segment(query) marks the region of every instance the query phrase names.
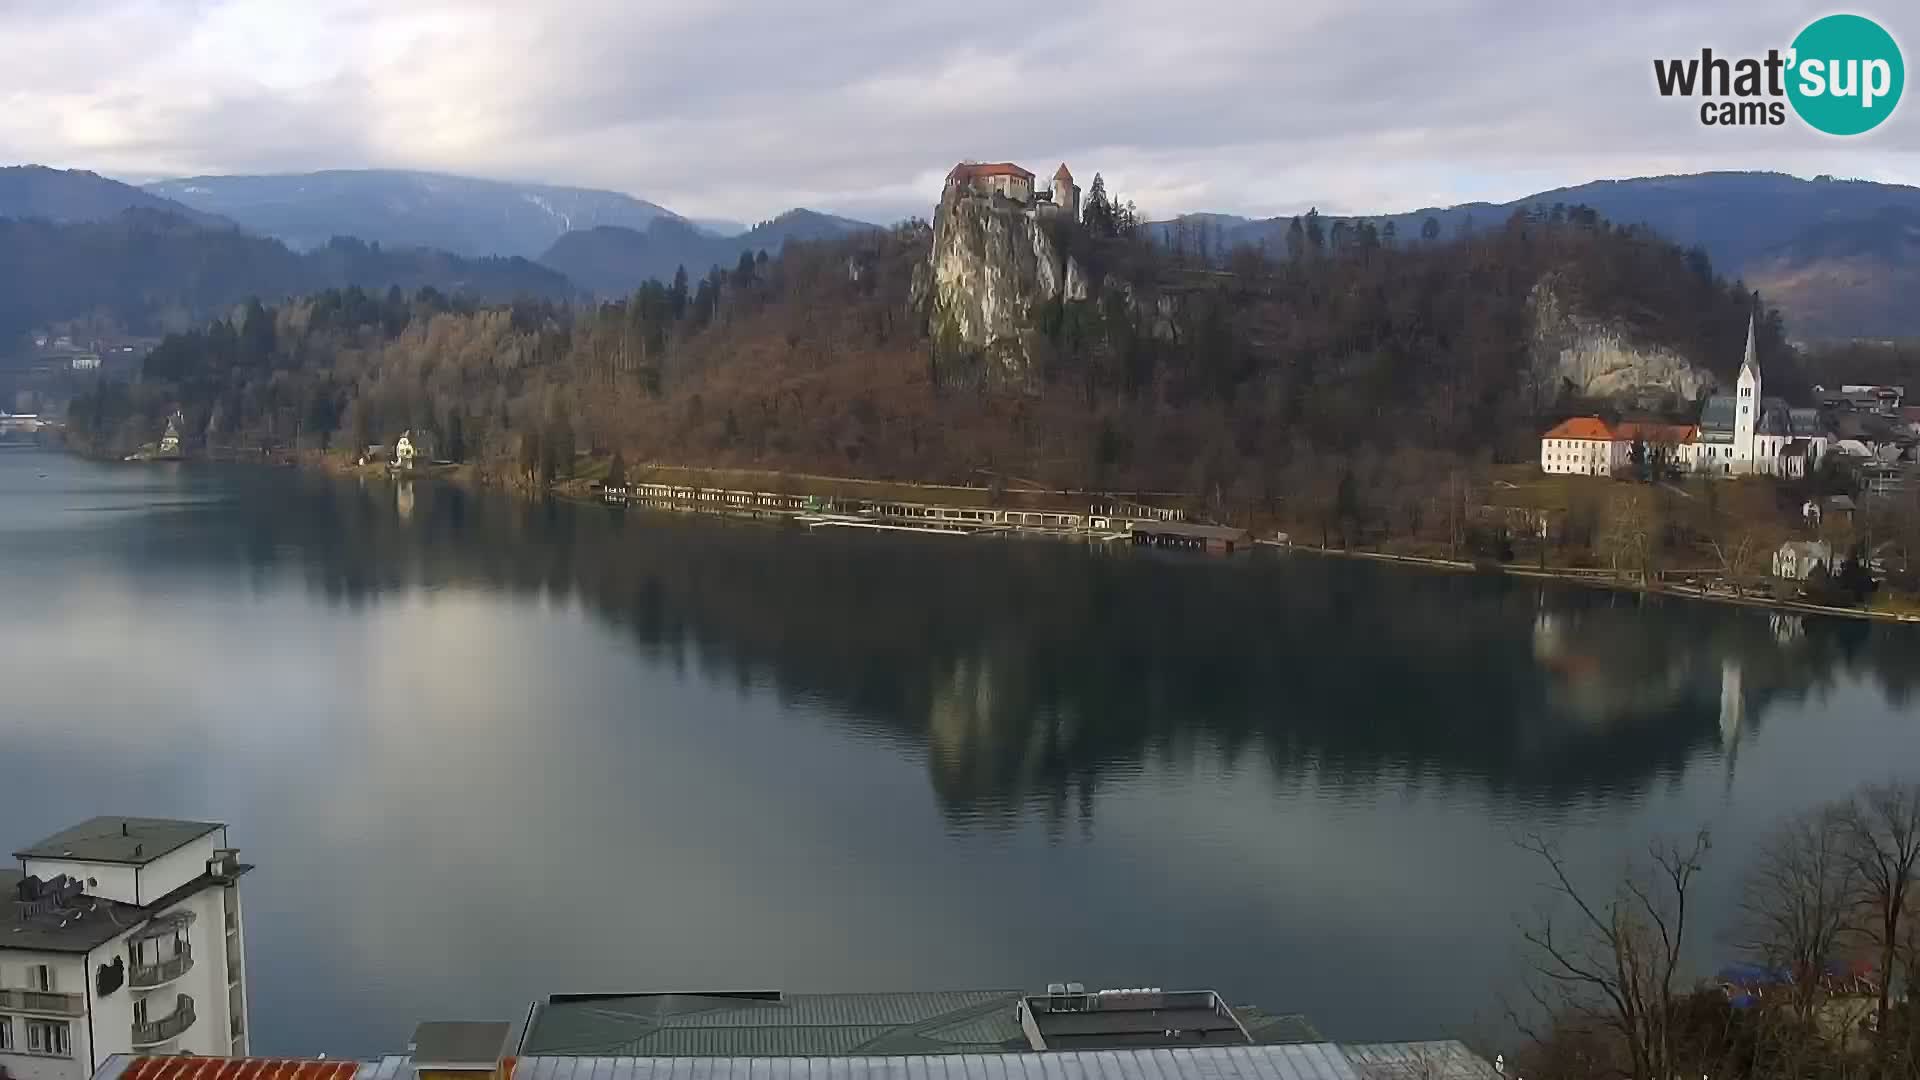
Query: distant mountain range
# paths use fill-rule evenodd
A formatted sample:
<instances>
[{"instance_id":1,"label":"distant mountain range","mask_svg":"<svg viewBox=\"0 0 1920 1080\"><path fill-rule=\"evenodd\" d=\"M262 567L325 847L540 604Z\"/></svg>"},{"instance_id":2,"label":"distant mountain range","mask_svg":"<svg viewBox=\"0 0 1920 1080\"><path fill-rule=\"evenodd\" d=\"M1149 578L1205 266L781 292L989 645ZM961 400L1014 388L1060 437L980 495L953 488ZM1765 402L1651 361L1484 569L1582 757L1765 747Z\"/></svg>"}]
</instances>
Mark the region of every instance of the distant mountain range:
<instances>
[{"instance_id":1,"label":"distant mountain range","mask_svg":"<svg viewBox=\"0 0 1920 1080\"><path fill-rule=\"evenodd\" d=\"M234 228L234 222L85 170L58 170L33 164L0 168L0 217L43 220L56 223L88 222L111 218L129 209L167 212L208 227Z\"/></svg>"},{"instance_id":2,"label":"distant mountain range","mask_svg":"<svg viewBox=\"0 0 1920 1080\"><path fill-rule=\"evenodd\" d=\"M658 218L644 230L611 226L571 232L559 238L538 261L563 273L577 285L605 297L631 292L647 279L669 280L681 266L696 280L715 264L731 267L743 251L778 253L787 242L827 239L877 227L867 223L797 208L734 236L716 236L681 218Z\"/></svg>"},{"instance_id":3,"label":"distant mountain range","mask_svg":"<svg viewBox=\"0 0 1920 1080\"><path fill-rule=\"evenodd\" d=\"M161 181L145 185L146 192L232 221L249 230L276 238L301 251L320 247L336 236L350 236L387 247L425 247L466 255L537 256L567 232L605 225L644 229L658 219L680 220L673 213L655 204L620 193L568 187L512 183L432 173L389 170L338 170L303 174L207 176Z\"/></svg>"},{"instance_id":4,"label":"distant mountain range","mask_svg":"<svg viewBox=\"0 0 1920 1080\"><path fill-rule=\"evenodd\" d=\"M266 301L351 285L382 293L396 286L409 296L423 286L497 302L529 295L570 300L575 290L562 273L521 258L468 258L426 249L379 248L344 237L311 252L296 253L275 239L251 235L230 226L213 228L164 210L132 207L104 220L67 222L0 217L0 352L10 337L60 321L107 312L130 331L148 333L186 329L256 295Z\"/></svg>"},{"instance_id":5,"label":"distant mountain range","mask_svg":"<svg viewBox=\"0 0 1920 1080\"><path fill-rule=\"evenodd\" d=\"M202 177L131 186L85 171L20 166L0 169L0 217L68 224L114 221L127 210L169 214L203 229L247 232L277 239L298 251L319 250L338 237L352 237L386 251L431 249L459 256L516 255L536 259L603 297L626 292L648 278L667 279L679 265L696 275L716 263L732 265L741 250L777 252L789 239L818 239L873 226L808 210L794 210L749 229L737 222L686 219L662 207L621 193L390 170L334 171L295 175ZM1647 224L1682 245L1703 247L1721 273L1743 278L1783 310L1792 336L1803 338L1920 336L1920 305L1908 301L1920 279L1920 187L1824 178L1804 180L1782 174L1722 172L1597 182L1547 191L1503 203L1474 203L1368 217L1379 227L1392 223L1398 244L1417 243L1429 218L1444 236L1503 224L1516 210L1559 203L1589 205L1616 224ZM1252 219L1225 214L1192 214L1149 226L1157 236L1217 251L1258 244L1284 253L1290 218ZM565 293L565 287L529 268L478 277L465 264L422 252L411 257L414 267L440 266L400 276L445 288L460 280L519 281L543 295Z\"/></svg>"},{"instance_id":6,"label":"distant mountain range","mask_svg":"<svg viewBox=\"0 0 1920 1080\"><path fill-rule=\"evenodd\" d=\"M1504 203L1482 202L1365 217L1381 229L1392 222L1398 244L1418 242L1427 219L1433 219L1444 236L1504 224L1515 211L1558 203L1588 205L1615 224L1646 224L1681 245L1703 247L1720 273L1744 279L1784 311L1791 335L1802 338L1920 335L1920 306L1905 302L1920 267L1912 234L1887 226L1920 215L1920 187L1823 177L1810 180L1766 172L1714 172L1699 174L1602 181L1545 191ZM1203 234L1210 252L1263 244L1274 253L1284 252L1290 217L1257 220L1222 214L1192 214L1150 225L1158 239L1197 245Z\"/></svg>"}]
</instances>

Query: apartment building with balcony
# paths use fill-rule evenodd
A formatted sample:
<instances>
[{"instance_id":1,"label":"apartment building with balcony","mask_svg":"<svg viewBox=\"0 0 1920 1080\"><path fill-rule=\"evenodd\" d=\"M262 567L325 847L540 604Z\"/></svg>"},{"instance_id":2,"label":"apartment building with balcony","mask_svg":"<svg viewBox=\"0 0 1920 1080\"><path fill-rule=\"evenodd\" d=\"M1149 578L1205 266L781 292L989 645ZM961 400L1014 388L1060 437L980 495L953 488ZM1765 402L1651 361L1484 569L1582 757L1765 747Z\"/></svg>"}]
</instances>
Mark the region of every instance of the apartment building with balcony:
<instances>
[{"instance_id":1,"label":"apartment building with balcony","mask_svg":"<svg viewBox=\"0 0 1920 1080\"><path fill-rule=\"evenodd\" d=\"M100 816L15 852L18 869L0 869L0 1063L0 1080L85 1080L114 1054L244 1056L248 1053L244 937L238 882L248 870L219 823Z\"/></svg>"}]
</instances>

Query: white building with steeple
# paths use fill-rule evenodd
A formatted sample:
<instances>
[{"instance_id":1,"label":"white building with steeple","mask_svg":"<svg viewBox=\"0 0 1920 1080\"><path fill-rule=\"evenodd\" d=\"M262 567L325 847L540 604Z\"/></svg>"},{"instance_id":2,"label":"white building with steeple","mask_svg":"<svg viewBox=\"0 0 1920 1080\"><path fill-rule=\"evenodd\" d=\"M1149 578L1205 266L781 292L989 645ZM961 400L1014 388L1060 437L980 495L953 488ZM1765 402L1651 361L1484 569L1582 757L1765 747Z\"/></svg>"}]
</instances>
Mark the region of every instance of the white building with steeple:
<instances>
[{"instance_id":1,"label":"white building with steeple","mask_svg":"<svg viewBox=\"0 0 1920 1080\"><path fill-rule=\"evenodd\" d=\"M1757 350L1757 322L1752 316L1734 394L1715 394L1706 400L1697 426L1608 422L1596 416L1570 418L1542 435L1540 463L1543 472L1609 476L1631 467L1637 444L1649 461L1669 463L1678 469L1716 476L1763 475L1801 477L1819 464L1832 440L1824 416L1815 408L1792 408L1783 399L1766 397Z\"/></svg>"},{"instance_id":2,"label":"white building with steeple","mask_svg":"<svg viewBox=\"0 0 1920 1080\"><path fill-rule=\"evenodd\" d=\"M1713 395L1704 405L1695 440L1684 457L1695 471L1721 475L1800 476L1817 466L1829 443L1825 422L1816 408L1792 408L1784 399L1765 397L1763 375L1757 354L1757 323L1751 315L1745 350L1733 395Z\"/></svg>"}]
</instances>

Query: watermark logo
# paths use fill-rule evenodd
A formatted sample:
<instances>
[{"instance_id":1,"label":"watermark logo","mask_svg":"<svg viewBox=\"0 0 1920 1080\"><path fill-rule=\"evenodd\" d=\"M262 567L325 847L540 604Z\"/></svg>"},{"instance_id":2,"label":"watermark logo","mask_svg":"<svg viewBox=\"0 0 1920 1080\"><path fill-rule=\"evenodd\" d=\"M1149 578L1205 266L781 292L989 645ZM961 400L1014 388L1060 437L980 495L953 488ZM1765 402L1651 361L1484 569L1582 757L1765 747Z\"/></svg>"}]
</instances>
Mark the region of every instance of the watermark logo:
<instances>
[{"instance_id":1,"label":"watermark logo","mask_svg":"<svg viewBox=\"0 0 1920 1080\"><path fill-rule=\"evenodd\" d=\"M1904 64L1898 45L1886 30L1870 19L1850 13L1823 17L1804 27L1785 51L1770 48L1764 58L1719 57L1706 47L1697 58L1654 60L1655 85L1663 97L1701 98L1698 117L1705 126L1777 126L1785 124L1788 108L1810 127L1830 135L1849 136L1871 131L1893 113L1904 87Z\"/></svg>"}]
</instances>

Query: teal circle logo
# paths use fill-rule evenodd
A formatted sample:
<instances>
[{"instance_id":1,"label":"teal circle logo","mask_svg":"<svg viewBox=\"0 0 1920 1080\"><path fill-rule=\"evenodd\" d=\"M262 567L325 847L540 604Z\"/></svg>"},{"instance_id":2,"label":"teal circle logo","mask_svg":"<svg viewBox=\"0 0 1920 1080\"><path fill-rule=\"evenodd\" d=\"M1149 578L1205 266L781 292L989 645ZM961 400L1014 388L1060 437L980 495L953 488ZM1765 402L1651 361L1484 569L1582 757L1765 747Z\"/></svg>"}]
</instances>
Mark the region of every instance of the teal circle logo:
<instances>
[{"instance_id":1,"label":"teal circle logo","mask_svg":"<svg viewBox=\"0 0 1920 1080\"><path fill-rule=\"evenodd\" d=\"M1874 21L1858 15L1838 14L1820 18L1803 29L1792 43L1792 63L1787 90L1792 106L1805 123L1824 133L1843 136L1861 134L1879 125L1895 110L1904 86L1904 67L1900 51L1892 36Z\"/></svg>"}]
</instances>

